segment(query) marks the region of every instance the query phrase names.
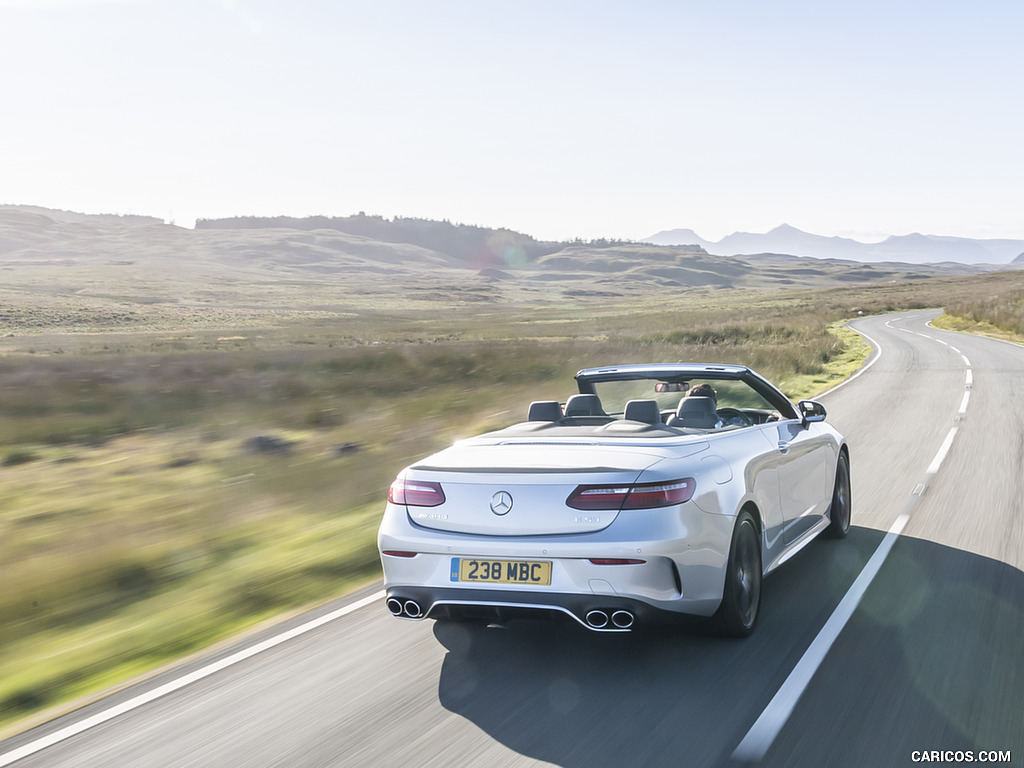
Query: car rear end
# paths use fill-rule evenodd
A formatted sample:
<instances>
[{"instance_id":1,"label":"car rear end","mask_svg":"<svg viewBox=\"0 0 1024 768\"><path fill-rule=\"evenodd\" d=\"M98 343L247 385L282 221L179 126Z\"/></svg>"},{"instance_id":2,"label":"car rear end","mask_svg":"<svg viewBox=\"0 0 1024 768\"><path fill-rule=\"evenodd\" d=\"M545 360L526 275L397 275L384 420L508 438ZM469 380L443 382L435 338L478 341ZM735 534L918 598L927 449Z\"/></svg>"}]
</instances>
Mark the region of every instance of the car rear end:
<instances>
[{"instance_id":1,"label":"car rear end","mask_svg":"<svg viewBox=\"0 0 1024 768\"><path fill-rule=\"evenodd\" d=\"M711 615L720 603L725 557L720 542L728 540L730 517L703 513L692 500L699 478L700 459L690 462L694 471L685 474L687 450L696 456L707 446L698 442L652 445L634 442L628 446L581 441L496 442L484 438L464 442L403 471L392 486L378 540L384 570L388 609L398 617L412 619L472 616L495 617L541 612L566 615L593 631L627 631L638 623L683 613Z\"/></svg>"}]
</instances>

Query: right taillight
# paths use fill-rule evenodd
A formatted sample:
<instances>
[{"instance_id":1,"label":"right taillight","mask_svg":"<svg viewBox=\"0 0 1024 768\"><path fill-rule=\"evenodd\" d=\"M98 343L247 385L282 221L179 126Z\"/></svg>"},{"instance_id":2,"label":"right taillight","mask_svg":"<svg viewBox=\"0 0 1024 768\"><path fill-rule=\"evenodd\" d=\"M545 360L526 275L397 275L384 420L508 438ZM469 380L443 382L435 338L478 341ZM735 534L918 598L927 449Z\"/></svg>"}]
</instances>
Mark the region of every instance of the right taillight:
<instances>
[{"instance_id":1,"label":"right taillight","mask_svg":"<svg viewBox=\"0 0 1024 768\"><path fill-rule=\"evenodd\" d=\"M588 511L595 510L612 510L654 508L670 506L683 503L691 499L695 491L695 481L692 477L665 482L623 485L619 486L597 485L580 485L567 497L566 504L571 508Z\"/></svg>"},{"instance_id":2,"label":"right taillight","mask_svg":"<svg viewBox=\"0 0 1024 768\"><path fill-rule=\"evenodd\" d=\"M446 498L439 482L407 480L398 477L391 485L388 492L388 501L395 504L403 504L411 506L431 507L438 506L444 503Z\"/></svg>"}]
</instances>

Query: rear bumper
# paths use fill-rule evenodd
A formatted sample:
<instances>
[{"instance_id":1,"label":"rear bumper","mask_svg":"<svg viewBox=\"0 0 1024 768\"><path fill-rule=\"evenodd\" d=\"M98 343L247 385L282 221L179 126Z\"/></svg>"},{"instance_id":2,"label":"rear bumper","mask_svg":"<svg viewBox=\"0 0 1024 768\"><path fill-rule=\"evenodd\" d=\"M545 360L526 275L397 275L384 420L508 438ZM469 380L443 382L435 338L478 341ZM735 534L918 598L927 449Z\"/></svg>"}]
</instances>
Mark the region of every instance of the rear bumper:
<instances>
[{"instance_id":1,"label":"rear bumper","mask_svg":"<svg viewBox=\"0 0 1024 768\"><path fill-rule=\"evenodd\" d=\"M390 612L398 618L417 620L429 618L442 620L479 619L500 622L514 618L552 615L565 617L592 631L612 633L627 633L637 627L679 621L682 614L661 609L639 600L619 596L499 591L487 589L410 587L393 587L387 590L386 603Z\"/></svg>"},{"instance_id":2,"label":"rear bumper","mask_svg":"<svg viewBox=\"0 0 1024 768\"><path fill-rule=\"evenodd\" d=\"M388 504L378 535L386 593L402 601L414 600L420 608L420 618L440 615L440 610L479 608L490 610L561 613L592 629L585 619L590 610L629 610L639 622L677 615L711 616L721 603L733 518L704 512L690 502L677 507L632 511L601 531L572 535L526 536L486 536L436 531L413 524L403 508ZM502 583L488 584L460 582L452 573L455 558L551 562L550 583L542 585ZM639 559L637 564L597 564L592 559Z\"/></svg>"}]
</instances>

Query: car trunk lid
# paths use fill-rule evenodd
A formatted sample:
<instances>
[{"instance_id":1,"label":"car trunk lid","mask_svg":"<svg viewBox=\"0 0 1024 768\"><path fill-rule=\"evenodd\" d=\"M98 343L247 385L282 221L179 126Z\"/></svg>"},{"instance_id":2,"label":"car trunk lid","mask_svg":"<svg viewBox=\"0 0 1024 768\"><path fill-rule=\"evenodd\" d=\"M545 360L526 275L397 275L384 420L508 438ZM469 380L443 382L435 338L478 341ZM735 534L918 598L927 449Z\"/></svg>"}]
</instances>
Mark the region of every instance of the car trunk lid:
<instances>
[{"instance_id":1,"label":"car trunk lid","mask_svg":"<svg viewBox=\"0 0 1024 768\"><path fill-rule=\"evenodd\" d=\"M432 456L407 470L406 479L440 483L446 502L436 507L407 507L411 518L417 524L428 528L456 533L507 536L520 536L585 533L603 529L615 521L618 511L587 512L567 507L566 500L579 484L616 486L634 483L643 470L668 456L663 448L609 446L583 442L467 441Z\"/></svg>"}]
</instances>

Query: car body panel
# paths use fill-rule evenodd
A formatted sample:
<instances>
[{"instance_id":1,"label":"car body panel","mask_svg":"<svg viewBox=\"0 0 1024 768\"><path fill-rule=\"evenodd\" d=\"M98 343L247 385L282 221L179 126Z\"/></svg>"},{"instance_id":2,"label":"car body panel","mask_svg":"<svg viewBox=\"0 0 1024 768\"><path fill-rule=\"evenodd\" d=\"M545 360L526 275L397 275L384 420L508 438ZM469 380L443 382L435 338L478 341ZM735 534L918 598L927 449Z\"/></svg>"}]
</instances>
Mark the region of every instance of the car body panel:
<instances>
[{"instance_id":1,"label":"car body panel","mask_svg":"<svg viewBox=\"0 0 1024 768\"><path fill-rule=\"evenodd\" d=\"M435 484L443 490L443 503L430 506L388 502L378 536L390 609L402 618L444 617L451 609L546 610L567 614L589 628L615 632L626 627L588 623L591 610L610 615L618 607L633 619L714 614L722 601L733 528L741 509L753 513L759 529L763 573L772 571L827 526L837 457L845 447L843 437L824 421L805 423L798 408L762 377L742 367L672 364L591 369L575 377L582 394L598 394L606 381L619 388L646 391L647 383L679 382L656 390L679 392L693 379L717 381L725 394L735 395L737 386L750 386L756 406L745 411L755 423L697 430L623 420L621 404L612 404L607 416L563 417L552 422L526 422L462 441L401 471L399 480ZM693 496L659 506L590 510L568 506L577 486L641 494L642 489L676 487L683 481ZM502 573L503 583L462 580L461 562L483 573ZM526 576L549 573L550 583L533 582ZM410 601L417 608L413 614L403 608Z\"/></svg>"}]
</instances>

